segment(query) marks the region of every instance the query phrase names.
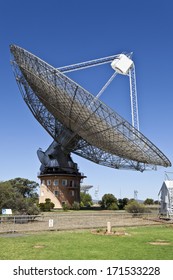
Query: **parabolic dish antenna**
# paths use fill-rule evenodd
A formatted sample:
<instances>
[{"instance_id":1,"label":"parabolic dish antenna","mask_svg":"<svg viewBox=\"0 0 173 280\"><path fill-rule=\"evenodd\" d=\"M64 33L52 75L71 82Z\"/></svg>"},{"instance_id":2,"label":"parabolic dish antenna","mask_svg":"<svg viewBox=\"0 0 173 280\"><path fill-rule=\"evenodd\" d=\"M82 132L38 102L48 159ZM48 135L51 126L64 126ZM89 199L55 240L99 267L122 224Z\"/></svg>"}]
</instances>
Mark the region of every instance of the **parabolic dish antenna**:
<instances>
[{"instance_id":1,"label":"parabolic dish antenna","mask_svg":"<svg viewBox=\"0 0 173 280\"><path fill-rule=\"evenodd\" d=\"M16 79L24 99L34 116L47 131L51 135L54 140L53 144L49 147L51 152L44 153L38 150L38 155L40 160L44 166L48 165L53 158L54 164L58 164L58 158L63 153L69 156L71 152L96 163L106 166L119 169L133 169L142 171L146 169L152 169L156 165L167 167L171 166L169 159L137 129L106 105L63 73L62 68L56 69L39 58L25 50L12 44L10 48L13 58L12 63ZM116 56L112 56L112 63Z\"/></svg>"}]
</instances>

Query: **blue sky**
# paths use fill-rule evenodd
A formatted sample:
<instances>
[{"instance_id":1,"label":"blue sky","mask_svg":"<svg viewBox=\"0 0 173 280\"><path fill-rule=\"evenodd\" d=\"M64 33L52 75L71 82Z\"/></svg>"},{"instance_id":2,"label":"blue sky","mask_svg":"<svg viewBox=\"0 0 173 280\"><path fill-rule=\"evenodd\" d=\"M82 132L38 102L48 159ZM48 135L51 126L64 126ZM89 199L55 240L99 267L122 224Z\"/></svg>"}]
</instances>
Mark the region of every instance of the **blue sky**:
<instances>
[{"instance_id":1,"label":"blue sky","mask_svg":"<svg viewBox=\"0 0 173 280\"><path fill-rule=\"evenodd\" d=\"M24 177L38 182L37 175L40 164L35 151L40 147L45 150L53 140L35 119L22 99L14 77L10 63L10 57L9 44L17 44L38 56L53 66L58 67L124 52L133 52L133 57L136 67L136 73L139 111L140 131L156 145L173 163L173 127L172 123L173 101L173 56L172 52L173 46L173 37L171 29L173 25L172 8L172 1L167 1L152 0L148 1L130 0L108 0L104 1L92 0L66 0L62 1L56 0L43 1L37 0L24 1L20 0L0 1L0 25L1 29L0 52L0 94L1 98L0 125L1 134L0 143L0 180L6 180L17 177ZM95 186L90 193L94 196L95 189L99 187L99 197L106 193L112 193L117 197L134 197L134 190L138 190L138 198L143 199L150 197L157 199L157 195L164 179L164 171L173 172L172 168L159 167L157 171L141 172L116 170L97 165L79 157L73 156L74 161L78 163L80 169L87 177L83 183ZM105 92L101 98L110 107L131 122L130 111L129 83L127 78L119 75ZM74 73L72 77L93 94L97 94L99 90L110 75L110 65Z\"/></svg>"}]
</instances>

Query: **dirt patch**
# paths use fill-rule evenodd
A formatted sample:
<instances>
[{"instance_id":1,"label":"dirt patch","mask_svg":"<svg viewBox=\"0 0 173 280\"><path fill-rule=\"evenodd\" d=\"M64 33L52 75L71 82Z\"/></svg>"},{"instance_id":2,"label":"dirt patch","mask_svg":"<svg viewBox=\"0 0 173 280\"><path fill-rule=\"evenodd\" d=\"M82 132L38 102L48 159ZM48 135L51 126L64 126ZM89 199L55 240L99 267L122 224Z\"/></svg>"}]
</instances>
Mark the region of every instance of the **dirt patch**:
<instances>
[{"instance_id":1,"label":"dirt patch","mask_svg":"<svg viewBox=\"0 0 173 280\"><path fill-rule=\"evenodd\" d=\"M161 246L166 245L170 245L171 243L165 240L157 240L153 242L149 242L150 245L160 245Z\"/></svg>"},{"instance_id":2,"label":"dirt patch","mask_svg":"<svg viewBox=\"0 0 173 280\"><path fill-rule=\"evenodd\" d=\"M0 237L8 237L6 238L11 237L9 238L13 237L12 238L25 236L25 234L15 233L8 233L4 234L0 234Z\"/></svg>"},{"instance_id":3,"label":"dirt patch","mask_svg":"<svg viewBox=\"0 0 173 280\"><path fill-rule=\"evenodd\" d=\"M34 245L33 248L40 249L45 248L45 245Z\"/></svg>"},{"instance_id":4,"label":"dirt patch","mask_svg":"<svg viewBox=\"0 0 173 280\"><path fill-rule=\"evenodd\" d=\"M92 232L91 230L92 234L100 235L113 236L125 236L129 235L127 232L123 231L113 231L109 232L102 230L92 230Z\"/></svg>"}]
</instances>

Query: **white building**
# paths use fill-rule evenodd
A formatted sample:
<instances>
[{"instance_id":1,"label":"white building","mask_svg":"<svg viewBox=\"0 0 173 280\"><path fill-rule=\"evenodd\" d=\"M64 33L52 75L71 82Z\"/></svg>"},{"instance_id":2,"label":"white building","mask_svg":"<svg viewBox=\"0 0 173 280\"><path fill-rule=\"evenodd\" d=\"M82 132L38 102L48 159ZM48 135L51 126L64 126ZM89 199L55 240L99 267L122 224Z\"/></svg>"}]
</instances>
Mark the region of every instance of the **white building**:
<instances>
[{"instance_id":1,"label":"white building","mask_svg":"<svg viewBox=\"0 0 173 280\"><path fill-rule=\"evenodd\" d=\"M163 183L158 195L159 195L161 204L160 207L160 211L159 209L160 214L170 218L172 215L173 217L173 180L165 180Z\"/></svg>"}]
</instances>

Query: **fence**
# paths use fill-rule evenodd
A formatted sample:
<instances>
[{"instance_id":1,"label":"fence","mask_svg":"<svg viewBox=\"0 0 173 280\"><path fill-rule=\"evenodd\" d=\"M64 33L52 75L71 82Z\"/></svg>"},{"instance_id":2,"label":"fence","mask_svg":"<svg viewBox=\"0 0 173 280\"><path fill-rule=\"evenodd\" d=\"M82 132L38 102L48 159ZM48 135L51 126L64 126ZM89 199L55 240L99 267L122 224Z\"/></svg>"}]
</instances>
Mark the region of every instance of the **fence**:
<instances>
[{"instance_id":1,"label":"fence","mask_svg":"<svg viewBox=\"0 0 173 280\"><path fill-rule=\"evenodd\" d=\"M145 225L152 225L157 224L162 221L158 219L156 214L135 214L135 215L123 212L117 212L113 211L108 213L96 212L64 212L57 213L59 212L44 213L44 215L32 216L0 216L0 233L7 232L22 232L35 231L58 230L68 230L83 229L106 228L108 222L110 222L112 227L136 226Z\"/></svg>"}]
</instances>

